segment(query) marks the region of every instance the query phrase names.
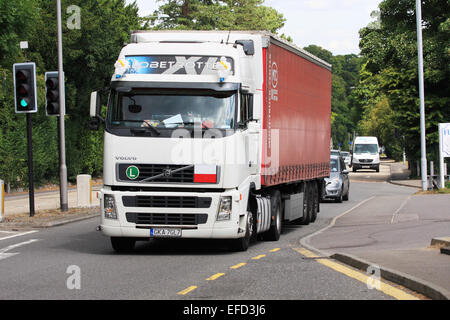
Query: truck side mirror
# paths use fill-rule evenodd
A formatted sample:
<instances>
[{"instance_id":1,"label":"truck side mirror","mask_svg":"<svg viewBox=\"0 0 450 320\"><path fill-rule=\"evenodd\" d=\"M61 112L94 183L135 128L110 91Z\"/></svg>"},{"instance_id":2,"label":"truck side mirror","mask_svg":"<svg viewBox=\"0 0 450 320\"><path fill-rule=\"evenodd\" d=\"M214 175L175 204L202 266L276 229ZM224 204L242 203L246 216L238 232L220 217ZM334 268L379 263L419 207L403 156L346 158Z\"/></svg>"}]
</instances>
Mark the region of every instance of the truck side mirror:
<instances>
[{"instance_id":1,"label":"truck side mirror","mask_svg":"<svg viewBox=\"0 0 450 320\"><path fill-rule=\"evenodd\" d=\"M89 122L89 129L91 130L95 130L95 131L99 129L100 122L104 122L104 120L100 115L101 102L101 98L99 92L96 91L91 93L90 106L90 116L91 118Z\"/></svg>"},{"instance_id":2,"label":"truck side mirror","mask_svg":"<svg viewBox=\"0 0 450 320\"><path fill-rule=\"evenodd\" d=\"M93 118L97 118L99 114L101 102L100 101L100 96L98 92L96 91L91 93L90 108L90 117Z\"/></svg>"},{"instance_id":3,"label":"truck side mirror","mask_svg":"<svg viewBox=\"0 0 450 320\"><path fill-rule=\"evenodd\" d=\"M99 129L100 124L100 120L97 118L91 118L88 125L89 126L89 130L96 131Z\"/></svg>"}]
</instances>

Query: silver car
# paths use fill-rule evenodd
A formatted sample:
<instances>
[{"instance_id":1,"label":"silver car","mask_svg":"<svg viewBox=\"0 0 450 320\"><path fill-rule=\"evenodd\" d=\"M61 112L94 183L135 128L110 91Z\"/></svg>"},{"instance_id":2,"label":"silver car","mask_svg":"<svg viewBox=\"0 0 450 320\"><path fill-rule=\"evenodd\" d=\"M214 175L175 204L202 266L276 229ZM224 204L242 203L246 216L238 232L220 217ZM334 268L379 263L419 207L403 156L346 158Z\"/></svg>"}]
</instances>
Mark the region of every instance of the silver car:
<instances>
[{"instance_id":1,"label":"silver car","mask_svg":"<svg viewBox=\"0 0 450 320\"><path fill-rule=\"evenodd\" d=\"M326 185L325 189L325 193L322 198L325 200L330 199L340 203L349 199L349 187L350 189L349 173L346 169L346 166L342 157L332 155L330 159L331 168L330 177L325 179Z\"/></svg>"},{"instance_id":2,"label":"silver car","mask_svg":"<svg viewBox=\"0 0 450 320\"><path fill-rule=\"evenodd\" d=\"M351 156L349 152L341 152L341 157L345 158L344 159L345 164L348 166L352 165L351 164Z\"/></svg>"}]
</instances>

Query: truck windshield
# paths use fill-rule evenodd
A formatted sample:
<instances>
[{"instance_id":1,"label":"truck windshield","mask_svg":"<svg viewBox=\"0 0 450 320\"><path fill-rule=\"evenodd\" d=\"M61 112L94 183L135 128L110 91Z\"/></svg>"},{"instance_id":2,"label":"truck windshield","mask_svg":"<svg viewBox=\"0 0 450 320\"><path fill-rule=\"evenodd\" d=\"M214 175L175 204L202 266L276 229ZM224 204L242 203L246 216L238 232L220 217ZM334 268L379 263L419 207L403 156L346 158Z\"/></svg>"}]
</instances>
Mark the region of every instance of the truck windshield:
<instances>
[{"instance_id":1,"label":"truck windshield","mask_svg":"<svg viewBox=\"0 0 450 320\"><path fill-rule=\"evenodd\" d=\"M375 144L356 144L354 153L357 154L365 154L363 153L377 154L378 152L378 146Z\"/></svg>"},{"instance_id":2,"label":"truck windshield","mask_svg":"<svg viewBox=\"0 0 450 320\"><path fill-rule=\"evenodd\" d=\"M136 128L150 126L158 129L170 129L200 127L207 129L233 129L235 125L236 91L232 91L220 92L212 90L184 89L136 89L129 92L118 92L114 90L111 92L108 116L108 125L112 128Z\"/></svg>"}]
</instances>

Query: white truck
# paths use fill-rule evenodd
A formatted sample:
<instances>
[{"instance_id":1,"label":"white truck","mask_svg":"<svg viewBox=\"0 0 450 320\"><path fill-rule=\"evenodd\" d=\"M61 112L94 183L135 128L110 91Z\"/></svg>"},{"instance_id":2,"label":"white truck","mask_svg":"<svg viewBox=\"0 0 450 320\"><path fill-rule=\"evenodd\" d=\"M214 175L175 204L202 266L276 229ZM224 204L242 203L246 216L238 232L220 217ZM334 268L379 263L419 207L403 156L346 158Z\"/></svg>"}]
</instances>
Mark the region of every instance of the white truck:
<instances>
[{"instance_id":1,"label":"white truck","mask_svg":"<svg viewBox=\"0 0 450 320\"><path fill-rule=\"evenodd\" d=\"M104 122L104 185L101 191L101 232L110 237L113 248L119 252L133 250L136 241L154 238L184 238L229 239L236 250L246 250L257 235L269 240L279 240L283 220L308 224L316 220L325 177L330 173L331 66L301 49L267 32L138 31L131 34L131 42L122 49L111 81L106 116L102 117L100 92L93 92L91 96L91 129L97 129Z\"/></svg>"},{"instance_id":2,"label":"white truck","mask_svg":"<svg viewBox=\"0 0 450 320\"><path fill-rule=\"evenodd\" d=\"M366 137L362 136L360 137L356 137L353 145L352 154L352 164L351 162L353 173L360 169L372 169L377 171L375 172L379 172L380 168L380 150L377 137Z\"/></svg>"}]
</instances>

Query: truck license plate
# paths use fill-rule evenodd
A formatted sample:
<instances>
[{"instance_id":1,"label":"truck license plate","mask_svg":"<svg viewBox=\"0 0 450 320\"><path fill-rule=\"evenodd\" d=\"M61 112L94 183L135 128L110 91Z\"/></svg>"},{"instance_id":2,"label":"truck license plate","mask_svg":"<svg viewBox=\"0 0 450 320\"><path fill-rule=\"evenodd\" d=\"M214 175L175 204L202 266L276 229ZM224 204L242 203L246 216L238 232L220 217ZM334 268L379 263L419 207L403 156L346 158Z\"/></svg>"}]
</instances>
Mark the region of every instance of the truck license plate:
<instances>
[{"instance_id":1,"label":"truck license plate","mask_svg":"<svg viewBox=\"0 0 450 320\"><path fill-rule=\"evenodd\" d=\"M362 166L363 169L369 169L372 167L368 166Z\"/></svg>"},{"instance_id":2,"label":"truck license plate","mask_svg":"<svg viewBox=\"0 0 450 320\"><path fill-rule=\"evenodd\" d=\"M177 228L151 228L150 231L150 236L153 237L158 238L156 237L174 238L178 238L182 236L182 230Z\"/></svg>"}]
</instances>

